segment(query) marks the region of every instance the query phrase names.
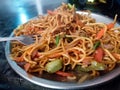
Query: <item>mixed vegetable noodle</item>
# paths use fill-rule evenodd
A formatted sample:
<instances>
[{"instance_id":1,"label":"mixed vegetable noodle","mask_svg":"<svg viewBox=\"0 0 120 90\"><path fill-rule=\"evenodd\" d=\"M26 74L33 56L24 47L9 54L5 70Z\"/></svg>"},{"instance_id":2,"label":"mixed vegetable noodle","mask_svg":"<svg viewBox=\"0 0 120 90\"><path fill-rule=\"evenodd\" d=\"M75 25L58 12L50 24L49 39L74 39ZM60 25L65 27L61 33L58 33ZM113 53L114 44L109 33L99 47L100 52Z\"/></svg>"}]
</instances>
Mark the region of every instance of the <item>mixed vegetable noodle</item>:
<instances>
[{"instance_id":1,"label":"mixed vegetable noodle","mask_svg":"<svg viewBox=\"0 0 120 90\"><path fill-rule=\"evenodd\" d=\"M94 78L102 75L109 72L119 65L120 59L120 27L115 27L117 16L116 14L113 22L107 23L100 22L96 22L95 18L91 16L90 12L82 13L77 13L75 8L74 5L67 4L63 3L63 4L54 10L53 11L49 10L48 9L47 15L42 16L38 16L37 18L31 20L15 29L14 34L15 36L26 35L32 36L35 40L34 44L28 45L24 45L20 43L17 41L11 41L11 58L20 66L27 72L40 77L48 79L60 81L65 82L76 82L80 83L89 79L93 79Z\"/></svg>"}]
</instances>

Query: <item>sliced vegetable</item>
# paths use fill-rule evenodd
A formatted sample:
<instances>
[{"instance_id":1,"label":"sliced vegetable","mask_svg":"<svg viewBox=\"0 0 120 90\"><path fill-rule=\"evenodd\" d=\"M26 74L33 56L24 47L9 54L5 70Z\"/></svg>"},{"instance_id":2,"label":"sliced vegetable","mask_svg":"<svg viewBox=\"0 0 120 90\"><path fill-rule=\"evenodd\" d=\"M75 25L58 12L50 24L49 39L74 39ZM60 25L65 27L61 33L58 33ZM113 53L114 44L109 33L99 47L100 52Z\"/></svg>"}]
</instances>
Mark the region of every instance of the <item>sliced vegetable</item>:
<instances>
[{"instance_id":1,"label":"sliced vegetable","mask_svg":"<svg viewBox=\"0 0 120 90\"><path fill-rule=\"evenodd\" d=\"M106 67L105 64L97 62L98 61L92 61L90 66L86 67L83 67L79 65L77 67L76 65L76 69L75 67L76 71L80 71L87 72L94 70L105 70Z\"/></svg>"},{"instance_id":2,"label":"sliced vegetable","mask_svg":"<svg viewBox=\"0 0 120 90\"><path fill-rule=\"evenodd\" d=\"M117 18L117 14L116 14L113 22L112 22L108 24L107 25L107 29L109 29L114 28Z\"/></svg>"},{"instance_id":3,"label":"sliced vegetable","mask_svg":"<svg viewBox=\"0 0 120 90\"><path fill-rule=\"evenodd\" d=\"M73 4L72 6L69 2L68 4L68 8L71 9L75 6Z\"/></svg>"},{"instance_id":4,"label":"sliced vegetable","mask_svg":"<svg viewBox=\"0 0 120 90\"><path fill-rule=\"evenodd\" d=\"M100 46L101 42L100 41L96 41L98 42L95 42L93 49L95 50Z\"/></svg>"},{"instance_id":5,"label":"sliced vegetable","mask_svg":"<svg viewBox=\"0 0 120 90\"><path fill-rule=\"evenodd\" d=\"M116 22L117 16L116 14L114 20L114 21L110 23L107 25L107 29L110 29L114 27ZM97 34L96 39L98 39L102 38L102 37L104 34L104 29L101 29Z\"/></svg>"},{"instance_id":6,"label":"sliced vegetable","mask_svg":"<svg viewBox=\"0 0 120 90\"><path fill-rule=\"evenodd\" d=\"M52 54L49 56L47 57L54 58L61 56L61 54L59 53L54 53L56 54Z\"/></svg>"},{"instance_id":7,"label":"sliced vegetable","mask_svg":"<svg viewBox=\"0 0 120 90\"><path fill-rule=\"evenodd\" d=\"M61 71L57 71L56 74L59 74L57 75L68 77L73 76L73 74L71 73Z\"/></svg>"},{"instance_id":8,"label":"sliced vegetable","mask_svg":"<svg viewBox=\"0 0 120 90\"><path fill-rule=\"evenodd\" d=\"M97 62L98 61L92 61L91 64L90 68L94 70L105 70L106 67L105 64Z\"/></svg>"},{"instance_id":9,"label":"sliced vegetable","mask_svg":"<svg viewBox=\"0 0 120 90\"><path fill-rule=\"evenodd\" d=\"M112 53L112 54L116 59L120 60L120 54L116 53Z\"/></svg>"},{"instance_id":10,"label":"sliced vegetable","mask_svg":"<svg viewBox=\"0 0 120 90\"><path fill-rule=\"evenodd\" d=\"M47 10L47 13L50 15L55 15L57 12L51 10Z\"/></svg>"},{"instance_id":11,"label":"sliced vegetable","mask_svg":"<svg viewBox=\"0 0 120 90\"><path fill-rule=\"evenodd\" d=\"M107 29L109 29L114 28L115 24L116 23L110 23L108 24L107 25Z\"/></svg>"},{"instance_id":12,"label":"sliced vegetable","mask_svg":"<svg viewBox=\"0 0 120 90\"><path fill-rule=\"evenodd\" d=\"M97 40L101 39L104 34L104 29L102 29L97 33L96 38Z\"/></svg>"},{"instance_id":13,"label":"sliced vegetable","mask_svg":"<svg viewBox=\"0 0 120 90\"><path fill-rule=\"evenodd\" d=\"M19 56L21 57L16 57L13 59L17 62L23 62L24 60L23 56Z\"/></svg>"},{"instance_id":14,"label":"sliced vegetable","mask_svg":"<svg viewBox=\"0 0 120 90\"><path fill-rule=\"evenodd\" d=\"M24 66L25 71L28 71L30 67L30 63L26 63Z\"/></svg>"},{"instance_id":15,"label":"sliced vegetable","mask_svg":"<svg viewBox=\"0 0 120 90\"><path fill-rule=\"evenodd\" d=\"M60 70L62 67L62 60L58 59L55 60L47 63L45 67L47 72L50 73L55 73L55 72Z\"/></svg>"},{"instance_id":16,"label":"sliced vegetable","mask_svg":"<svg viewBox=\"0 0 120 90\"><path fill-rule=\"evenodd\" d=\"M60 39L60 35L57 35L56 38L56 47L59 43Z\"/></svg>"},{"instance_id":17,"label":"sliced vegetable","mask_svg":"<svg viewBox=\"0 0 120 90\"><path fill-rule=\"evenodd\" d=\"M75 67L75 71L79 72L80 71L84 72L88 72L92 70L88 67L90 66L86 67L83 67L79 65Z\"/></svg>"},{"instance_id":18,"label":"sliced vegetable","mask_svg":"<svg viewBox=\"0 0 120 90\"><path fill-rule=\"evenodd\" d=\"M103 58L104 54L104 52L102 48L100 47L98 48L97 48L95 52L94 57L96 61L101 62Z\"/></svg>"}]
</instances>

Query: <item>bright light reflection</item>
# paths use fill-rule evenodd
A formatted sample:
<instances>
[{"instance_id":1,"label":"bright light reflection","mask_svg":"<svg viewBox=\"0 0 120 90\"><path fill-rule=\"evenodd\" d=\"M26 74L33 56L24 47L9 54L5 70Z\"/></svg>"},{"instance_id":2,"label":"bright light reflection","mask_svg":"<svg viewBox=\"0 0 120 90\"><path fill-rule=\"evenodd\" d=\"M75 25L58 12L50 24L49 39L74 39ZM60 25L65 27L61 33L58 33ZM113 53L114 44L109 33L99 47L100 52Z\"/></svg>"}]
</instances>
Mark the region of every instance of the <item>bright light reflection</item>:
<instances>
[{"instance_id":1,"label":"bright light reflection","mask_svg":"<svg viewBox=\"0 0 120 90\"><path fill-rule=\"evenodd\" d=\"M20 17L19 15L20 19L20 22L23 23L27 22L28 18L25 12L24 8L20 8L19 11L20 15L19 13Z\"/></svg>"},{"instance_id":2,"label":"bright light reflection","mask_svg":"<svg viewBox=\"0 0 120 90\"><path fill-rule=\"evenodd\" d=\"M27 17L25 13L20 13L20 17L21 23L23 23L27 22Z\"/></svg>"},{"instance_id":3,"label":"bright light reflection","mask_svg":"<svg viewBox=\"0 0 120 90\"><path fill-rule=\"evenodd\" d=\"M92 2L92 3L96 0L88 0L88 2Z\"/></svg>"},{"instance_id":4,"label":"bright light reflection","mask_svg":"<svg viewBox=\"0 0 120 90\"><path fill-rule=\"evenodd\" d=\"M36 0L36 5L38 14L41 14L39 15L43 14L43 12L42 5L43 5L41 0Z\"/></svg>"}]
</instances>

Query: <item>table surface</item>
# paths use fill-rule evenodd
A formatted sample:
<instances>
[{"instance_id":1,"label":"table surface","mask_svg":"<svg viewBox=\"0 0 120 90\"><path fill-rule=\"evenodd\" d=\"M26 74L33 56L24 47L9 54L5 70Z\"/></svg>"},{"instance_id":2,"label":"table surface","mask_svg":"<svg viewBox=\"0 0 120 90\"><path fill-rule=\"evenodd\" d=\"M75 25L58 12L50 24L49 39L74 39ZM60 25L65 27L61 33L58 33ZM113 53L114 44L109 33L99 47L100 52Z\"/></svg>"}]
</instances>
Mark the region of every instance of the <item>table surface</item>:
<instances>
[{"instance_id":1,"label":"table surface","mask_svg":"<svg viewBox=\"0 0 120 90\"><path fill-rule=\"evenodd\" d=\"M2 37L9 36L13 30L15 28L19 25L26 22L30 19L38 15L39 14L44 14L49 6L49 5L46 7L45 3L40 0L2 0L0 3L0 37ZM42 90L53 90L47 88L35 85L28 81L24 79L14 72L9 65L6 59L4 51L5 46L5 42L1 42L0 45L0 90L2 89L7 90ZM119 9L120 7L114 5L114 9L113 7L102 6L90 5L91 6L86 6L83 8L82 9L87 9L92 11L93 12L105 15L109 17L113 18L116 13L118 13L119 16L118 17L120 16L120 12ZM101 85L100 85L93 87L85 89L81 89L84 90L116 90L120 90L120 76L119 76L114 79L108 82ZM120 21L120 18L118 18L118 21ZM52 9L55 7L51 7ZM53 2L52 4L54 4ZM78 8L80 9L82 8Z\"/></svg>"}]
</instances>

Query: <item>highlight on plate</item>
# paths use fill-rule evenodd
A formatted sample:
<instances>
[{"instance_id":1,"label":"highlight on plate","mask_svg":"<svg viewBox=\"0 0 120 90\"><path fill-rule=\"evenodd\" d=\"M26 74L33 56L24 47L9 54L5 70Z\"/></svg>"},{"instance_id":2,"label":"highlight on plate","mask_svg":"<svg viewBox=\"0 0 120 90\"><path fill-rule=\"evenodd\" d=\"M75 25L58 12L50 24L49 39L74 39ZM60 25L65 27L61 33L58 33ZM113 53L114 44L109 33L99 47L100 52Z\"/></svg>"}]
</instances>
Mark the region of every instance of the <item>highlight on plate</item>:
<instances>
[{"instance_id":1,"label":"highlight on plate","mask_svg":"<svg viewBox=\"0 0 120 90\"><path fill-rule=\"evenodd\" d=\"M115 68L119 66L120 60L120 27L115 27L116 20L117 18L117 14L115 17L113 21L108 23L98 22L96 22L94 18L93 16L92 18L90 13L86 14L82 13L81 14L77 13L75 8L74 5L67 4L63 3L60 7L56 8L54 11L48 10L48 11L47 15L41 16L37 18L31 20L15 29L14 34L14 36L27 35L34 37L35 41L33 44L29 45L24 45L20 43L17 41L11 41L11 58L20 66L27 72L42 78L59 81L66 82L77 82L79 83L89 79L92 79L99 76L104 75L104 74L109 72Z\"/></svg>"}]
</instances>

